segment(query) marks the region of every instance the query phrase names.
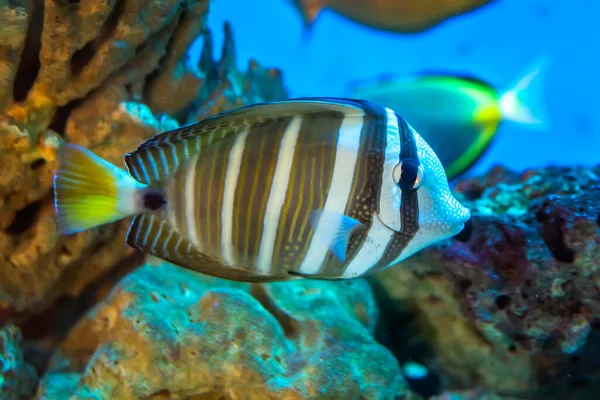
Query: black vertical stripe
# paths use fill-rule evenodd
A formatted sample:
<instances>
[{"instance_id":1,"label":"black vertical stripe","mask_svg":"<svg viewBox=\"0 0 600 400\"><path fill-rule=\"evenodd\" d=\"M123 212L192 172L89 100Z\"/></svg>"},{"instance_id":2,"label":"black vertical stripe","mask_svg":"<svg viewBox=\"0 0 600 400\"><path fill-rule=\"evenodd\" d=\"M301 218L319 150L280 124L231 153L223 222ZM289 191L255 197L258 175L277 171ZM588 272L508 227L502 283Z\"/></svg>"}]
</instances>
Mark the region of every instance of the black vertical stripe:
<instances>
[{"instance_id":1,"label":"black vertical stripe","mask_svg":"<svg viewBox=\"0 0 600 400\"><path fill-rule=\"evenodd\" d=\"M400 211L401 221L401 231L396 233L388 245L381 260L372 268L370 272L376 272L388 266L392 262L400 256L402 252L407 246L419 229L418 221L419 217L419 209L417 188L416 189L402 190ZM399 162L413 161L418 166L419 162L415 137L405 120L401 116L397 115L400 137L400 151Z\"/></svg>"}]
</instances>

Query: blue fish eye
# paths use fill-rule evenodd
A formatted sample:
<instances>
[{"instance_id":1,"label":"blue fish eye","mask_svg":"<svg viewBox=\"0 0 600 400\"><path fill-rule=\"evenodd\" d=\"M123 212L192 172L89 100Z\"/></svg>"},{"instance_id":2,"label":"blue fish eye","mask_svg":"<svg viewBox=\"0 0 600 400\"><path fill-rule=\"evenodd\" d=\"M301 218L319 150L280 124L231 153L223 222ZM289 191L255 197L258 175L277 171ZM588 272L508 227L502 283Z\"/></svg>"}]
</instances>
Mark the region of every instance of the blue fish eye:
<instances>
[{"instance_id":1,"label":"blue fish eye","mask_svg":"<svg viewBox=\"0 0 600 400\"><path fill-rule=\"evenodd\" d=\"M393 170L393 177L396 184L401 190L405 191L418 189L422 182L424 173L423 169L417 160L411 159L406 159L400 161Z\"/></svg>"}]
</instances>

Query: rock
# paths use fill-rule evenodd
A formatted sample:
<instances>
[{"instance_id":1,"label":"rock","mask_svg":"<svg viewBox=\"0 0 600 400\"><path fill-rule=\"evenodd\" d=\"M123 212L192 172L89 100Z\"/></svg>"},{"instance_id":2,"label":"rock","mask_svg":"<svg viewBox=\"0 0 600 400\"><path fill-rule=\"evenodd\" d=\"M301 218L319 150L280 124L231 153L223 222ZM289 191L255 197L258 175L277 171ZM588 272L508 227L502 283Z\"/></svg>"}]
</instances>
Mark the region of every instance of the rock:
<instances>
[{"instance_id":1,"label":"rock","mask_svg":"<svg viewBox=\"0 0 600 400\"><path fill-rule=\"evenodd\" d=\"M434 354L425 364L438 371L446 388L480 388L503 396L538 395L547 398L563 398L576 387L597 382L595 376L600 370L595 349L598 342L596 331L600 330L600 240L600 168L582 168L551 168L527 171L520 175L497 167L484 177L459 182L456 187L458 194L473 209L472 232L464 241L451 240L428 249L398 266L389 269L376 277L376 284L399 309L412 311L420 333Z\"/></svg>"},{"instance_id":2,"label":"rock","mask_svg":"<svg viewBox=\"0 0 600 400\"><path fill-rule=\"evenodd\" d=\"M30 0L0 1L0 171L0 313L3 319L23 313L44 310L62 295L79 295L85 287L133 252L124 242L128 220L67 237L58 235L54 214L51 189L56 150L63 141L83 145L117 165L123 165L122 157L149 137L194 119L253 102L286 97L280 72L251 65L245 75L237 69L231 29L226 24L227 38L224 44L223 60L204 58L201 66L189 65L187 53L193 41L202 34L210 42L206 19L209 1L203 0L168 0L164 1L134 0L126 2L95 0L76 2Z\"/></svg>"},{"instance_id":3,"label":"rock","mask_svg":"<svg viewBox=\"0 0 600 400\"><path fill-rule=\"evenodd\" d=\"M172 398L232 399L237 398L294 399L320 398L353 399L418 399L406 387L397 362L390 352L373 339L378 313L369 285L363 280L341 282L299 281L252 285L213 278L164 263L142 266L118 284L107 298L84 317L69 334L52 361L38 393L38 399L82 398Z\"/></svg>"},{"instance_id":4,"label":"rock","mask_svg":"<svg viewBox=\"0 0 600 400\"><path fill-rule=\"evenodd\" d=\"M483 391L476 389L472 389L474 390L448 392L438 395L430 397L428 400L520 400L513 397L503 397L498 395L494 393L487 393Z\"/></svg>"},{"instance_id":5,"label":"rock","mask_svg":"<svg viewBox=\"0 0 600 400\"><path fill-rule=\"evenodd\" d=\"M23 358L21 347L22 341L21 333L18 328L12 325L6 325L0 329L0 398L3 400L18 400L31 397L35 392L35 388L37 384L37 377L34 368L26 363Z\"/></svg>"}]
</instances>

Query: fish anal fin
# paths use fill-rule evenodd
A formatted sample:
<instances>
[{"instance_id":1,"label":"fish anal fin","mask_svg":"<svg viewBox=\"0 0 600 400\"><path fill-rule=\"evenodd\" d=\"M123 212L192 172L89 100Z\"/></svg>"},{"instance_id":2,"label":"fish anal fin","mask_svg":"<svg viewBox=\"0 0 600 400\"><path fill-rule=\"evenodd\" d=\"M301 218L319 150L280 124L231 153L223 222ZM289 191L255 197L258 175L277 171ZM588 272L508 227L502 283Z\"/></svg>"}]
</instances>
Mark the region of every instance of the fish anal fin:
<instances>
[{"instance_id":1,"label":"fish anal fin","mask_svg":"<svg viewBox=\"0 0 600 400\"><path fill-rule=\"evenodd\" d=\"M236 281L247 282L265 282L294 279L288 275L268 276L259 274L249 270L234 266L226 266L216 258L199 250L185 237L172 228L169 223L158 215L147 213L138 215L134 218L127 236L127 244L139 251L151 255L180 267L214 277Z\"/></svg>"},{"instance_id":2,"label":"fish anal fin","mask_svg":"<svg viewBox=\"0 0 600 400\"><path fill-rule=\"evenodd\" d=\"M335 257L343 263L346 259L346 255L349 241L353 232L363 225L357 220L348 216L335 212L324 210L315 210L311 212L309 220L317 236L321 232L326 232L323 230L318 230L317 228L319 224L329 227L338 227L333 238L329 243L329 250ZM322 240L326 243L329 241L325 238L316 237L312 240Z\"/></svg>"}]
</instances>

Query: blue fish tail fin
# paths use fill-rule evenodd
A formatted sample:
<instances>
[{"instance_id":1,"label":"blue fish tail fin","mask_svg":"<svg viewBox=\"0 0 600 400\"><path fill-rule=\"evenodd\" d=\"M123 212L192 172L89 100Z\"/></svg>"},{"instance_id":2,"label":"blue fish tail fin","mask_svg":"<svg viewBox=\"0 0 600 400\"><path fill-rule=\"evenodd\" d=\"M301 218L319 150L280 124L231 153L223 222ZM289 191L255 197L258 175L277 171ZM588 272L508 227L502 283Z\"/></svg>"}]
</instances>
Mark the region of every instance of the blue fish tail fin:
<instances>
[{"instance_id":1,"label":"blue fish tail fin","mask_svg":"<svg viewBox=\"0 0 600 400\"><path fill-rule=\"evenodd\" d=\"M502 93L499 100L500 109L503 119L543 129L547 128L549 123L544 91L545 81L542 76L546 72L550 59L549 53L543 53L533 64L510 88Z\"/></svg>"},{"instance_id":2,"label":"blue fish tail fin","mask_svg":"<svg viewBox=\"0 0 600 400\"><path fill-rule=\"evenodd\" d=\"M58 151L58 167L54 175L54 200L57 223L61 234L68 235L109 223L143 212L142 206L137 194L147 186L136 181L124 170L119 168L96 155L83 147L71 144L63 144Z\"/></svg>"}]
</instances>

